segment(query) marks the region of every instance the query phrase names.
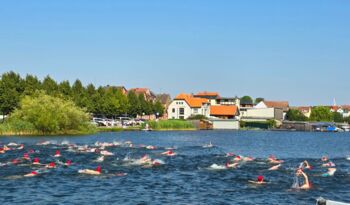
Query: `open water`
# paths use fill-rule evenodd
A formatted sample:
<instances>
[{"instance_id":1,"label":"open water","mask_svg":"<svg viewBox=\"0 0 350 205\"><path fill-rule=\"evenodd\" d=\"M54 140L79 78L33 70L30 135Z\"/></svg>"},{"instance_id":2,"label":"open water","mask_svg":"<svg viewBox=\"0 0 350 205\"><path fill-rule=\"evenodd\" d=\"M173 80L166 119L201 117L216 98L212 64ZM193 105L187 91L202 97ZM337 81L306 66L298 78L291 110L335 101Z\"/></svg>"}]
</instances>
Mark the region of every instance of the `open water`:
<instances>
[{"instance_id":1,"label":"open water","mask_svg":"<svg viewBox=\"0 0 350 205\"><path fill-rule=\"evenodd\" d=\"M16 149L20 146L12 146L15 150L8 151L4 154L0 154L0 204L294 204L315 204L315 199L321 196L328 199L350 203L350 161L346 158L350 156L350 133L325 133L250 131L191 131L189 132L135 132L101 133L89 136L41 137L0 137L0 146L5 145L11 142L24 145L24 150ZM312 190L296 190L291 188L295 177L295 170L304 159L308 161L314 169L306 171L312 183ZM255 157L254 161L240 164L237 168L219 170L208 168L214 164L222 166L233 157L225 157L228 151L238 155ZM29 161L21 159L24 153L30 152L34 152L29 154L31 159L38 157L41 163L46 164L53 161L57 163L57 168L48 170L38 176L32 177L22 177L26 174L39 168ZM85 144L92 148L102 148L95 142L114 142L115 146L106 146L105 150L112 152L115 156L106 156L104 162L95 162L99 156L98 152L85 152L79 151ZM163 160L164 164L154 167L147 167L130 163L124 159L140 159L145 153L153 159ZM321 177L327 170L321 167L322 163L320 159L323 155L327 155L336 165L337 171L333 177ZM276 171L267 171L272 165L265 160L269 155L273 155L285 161L280 169ZM79 174L78 169L95 169L99 164L102 169L102 174L98 176ZM258 175L263 175L268 183L264 185L252 185L248 180L255 180ZM176 156L168 157L160 154L170 147L175 148ZM72 160L73 164L67 168L59 163L68 160ZM62 157L58 158L53 157L56 150L60 150ZM157 148L153 150L146 149L144 145L153 145ZM210 142L215 146L209 148L202 147ZM20 162L16 164L10 162L17 157ZM37 144L46 140L50 142L46 145ZM129 145L127 141L132 141L133 147Z\"/></svg>"}]
</instances>

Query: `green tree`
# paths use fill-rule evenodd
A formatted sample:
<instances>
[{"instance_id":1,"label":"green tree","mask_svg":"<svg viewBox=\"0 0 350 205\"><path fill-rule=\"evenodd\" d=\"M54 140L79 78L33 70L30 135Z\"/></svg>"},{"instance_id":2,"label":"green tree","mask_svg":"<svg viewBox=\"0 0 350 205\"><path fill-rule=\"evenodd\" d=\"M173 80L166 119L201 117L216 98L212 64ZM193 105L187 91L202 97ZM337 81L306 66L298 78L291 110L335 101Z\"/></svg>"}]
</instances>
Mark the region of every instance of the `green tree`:
<instances>
[{"instance_id":1,"label":"green tree","mask_svg":"<svg viewBox=\"0 0 350 205\"><path fill-rule=\"evenodd\" d=\"M157 100L154 105L153 108L154 113L158 114L158 118L160 116L163 116L164 112L164 108L165 109L161 102L158 100Z\"/></svg>"},{"instance_id":2,"label":"green tree","mask_svg":"<svg viewBox=\"0 0 350 205\"><path fill-rule=\"evenodd\" d=\"M3 115L7 115L8 114L12 111L19 105L20 97L22 94L24 90L24 82L21 78L19 74L17 74L12 71L5 73L1 76L0 85L0 110Z\"/></svg>"},{"instance_id":3,"label":"green tree","mask_svg":"<svg viewBox=\"0 0 350 205\"><path fill-rule=\"evenodd\" d=\"M59 93L58 90L58 86L56 82L56 81L53 80L50 76L46 76L43 81L42 86L43 90L45 90L48 95L52 95L55 96Z\"/></svg>"},{"instance_id":4,"label":"green tree","mask_svg":"<svg viewBox=\"0 0 350 205\"><path fill-rule=\"evenodd\" d=\"M341 123L345 121L342 115L343 114L341 114L337 112L333 112L332 115L334 123L335 122Z\"/></svg>"},{"instance_id":5,"label":"green tree","mask_svg":"<svg viewBox=\"0 0 350 205\"><path fill-rule=\"evenodd\" d=\"M38 92L32 96L26 96L21 100L20 107L13 112L10 117L8 121L10 127L14 124L22 124L27 126L32 125L37 132L44 134L58 134L73 133L88 132L93 129L89 121L89 115L82 109L76 106L72 101L66 100L56 97L50 96L42 92Z\"/></svg>"},{"instance_id":6,"label":"green tree","mask_svg":"<svg viewBox=\"0 0 350 205\"><path fill-rule=\"evenodd\" d=\"M71 99L72 95L72 92L71 87L69 81L65 80L66 81L62 81L58 86L58 89L61 95L64 96L65 99Z\"/></svg>"},{"instance_id":7,"label":"green tree","mask_svg":"<svg viewBox=\"0 0 350 205\"><path fill-rule=\"evenodd\" d=\"M263 99L265 98L259 97L255 99L255 104L257 104L265 100Z\"/></svg>"},{"instance_id":8,"label":"green tree","mask_svg":"<svg viewBox=\"0 0 350 205\"><path fill-rule=\"evenodd\" d=\"M127 96L129 104L128 105L128 114L133 117L134 117L138 116L136 115L143 112L141 110L140 107L140 103L138 98L134 91L130 91L129 93L128 91L128 96Z\"/></svg>"},{"instance_id":9,"label":"green tree","mask_svg":"<svg viewBox=\"0 0 350 205\"><path fill-rule=\"evenodd\" d=\"M244 96L240 99L240 103L244 105L249 105L253 104L253 99L249 96Z\"/></svg>"},{"instance_id":10,"label":"green tree","mask_svg":"<svg viewBox=\"0 0 350 205\"><path fill-rule=\"evenodd\" d=\"M291 109L287 112L286 117L287 119L291 121L306 121L307 119L307 117L302 114L303 113L298 110L294 109Z\"/></svg>"},{"instance_id":11,"label":"green tree","mask_svg":"<svg viewBox=\"0 0 350 205\"><path fill-rule=\"evenodd\" d=\"M333 116L329 108L327 107L322 106L318 106L313 108L312 109L310 117L310 120L313 121L320 121L329 122L333 120Z\"/></svg>"},{"instance_id":12,"label":"green tree","mask_svg":"<svg viewBox=\"0 0 350 205\"><path fill-rule=\"evenodd\" d=\"M24 82L24 91L23 95L31 95L35 93L37 91L41 89L41 83L36 76L30 75L28 74L25 79Z\"/></svg>"}]
</instances>

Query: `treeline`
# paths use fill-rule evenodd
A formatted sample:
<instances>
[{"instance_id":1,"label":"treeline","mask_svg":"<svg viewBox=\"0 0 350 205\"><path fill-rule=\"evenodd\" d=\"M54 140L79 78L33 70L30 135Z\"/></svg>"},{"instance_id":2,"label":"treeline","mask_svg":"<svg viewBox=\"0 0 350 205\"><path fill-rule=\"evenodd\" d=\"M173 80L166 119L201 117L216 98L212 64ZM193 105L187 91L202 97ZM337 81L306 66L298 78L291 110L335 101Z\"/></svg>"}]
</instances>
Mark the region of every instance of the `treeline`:
<instances>
[{"instance_id":1,"label":"treeline","mask_svg":"<svg viewBox=\"0 0 350 205\"><path fill-rule=\"evenodd\" d=\"M300 110L295 109L291 109L287 112L286 117L288 120L293 121L302 121L331 122L336 122L341 123L346 122L350 123L350 117L348 117L344 118L341 113L335 112L331 112L330 108L328 107L322 106L318 106L312 108L310 117L309 118L304 115Z\"/></svg>"},{"instance_id":2,"label":"treeline","mask_svg":"<svg viewBox=\"0 0 350 205\"><path fill-rule=\"evenodd\" d=\"M119 116L130 116L134 117L138 115L148 115L158 113L161 117L164 112L164 108L160 101L152 102L147 101L142 94L138 95L131 91L125 96L120 89L113 87L105 87L101 86L96 88L93 84L88 84L87 86L83 86L80 80L78 79L71 85L69 81L57 82L49 76L47 76L41 81L36 76L28 74L24 79L17 73L10 71L2 74L0 80L0 112L4 115L10 114L14 109L18 107L21 99L25 96L30 96L35 94L38 90L42 90L47 94L51 96L73 101L78 107L83 108L88 112L97 115L103 115L108 117Z\"/></svg>"}]
</instances>

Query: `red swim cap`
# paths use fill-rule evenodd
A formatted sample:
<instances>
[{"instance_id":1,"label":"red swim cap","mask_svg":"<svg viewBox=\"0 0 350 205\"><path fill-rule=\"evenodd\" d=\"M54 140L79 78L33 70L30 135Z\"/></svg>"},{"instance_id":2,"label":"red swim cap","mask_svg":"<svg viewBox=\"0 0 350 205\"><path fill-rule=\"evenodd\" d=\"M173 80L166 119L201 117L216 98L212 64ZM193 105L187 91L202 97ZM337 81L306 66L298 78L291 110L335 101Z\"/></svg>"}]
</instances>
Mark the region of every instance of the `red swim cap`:
<instances>
[{"instance_id":1,"label":"red swim cap","mask_svg":"<svg viewBox=\"0 0 350 205\"><path fill-rule=\"evenodd\" d=\"M49 167L55 167L55 162L50 162Z\"/></svg>"},{"instance_id":2,"label":"red swim cap","mask_svg":"<svg viewBox=\"0 0 350 205\"><path fill-rule=\"evenodd\" d=\"M28 158L29 156L29 154L28 153L24 153L23 157Z\"/></svg>"},{"instance_id":3,"label":"red swim cap","mask_svg":"<svg viewBox=\"0 0 350 205\"><path fill-rule=\"evenodd\" d=\"M38 173L36 171L32 171L31 174L37 175Z\"/></svg>"},{"instance_id":4,"label":"red swim cap","mask_svg":"<svg viewBox=\"0 0 350 205\"><path fill-rule=\"evenodd\" d=\"M57 155L60 155L60 151L58 150L57 149L55 154Z\"/></svg>"},{"instance_id":5,"label":"red swim cap","mask_svg":"<svg viewBox=\"0 0 350 205\"><path fill-rule=\"evenodd\" d=\"M34 158L33 162L35 163L39 163L39 158Z\"/></svg>"},{"instance_id":6,"label":"red swim cap","mask_svg":"<svg viewBox=\"0 0 350 205\"><path fill-rule=\"evenodd\" d=\"M67 160L66 163L67 165L71 165L71 160Z\"/></svg>"},{"instance_id":7,"label":"red swim cap","mask_svg":"<svg viewBox=\"0 0 350 205\"><path fill-rule=\"evenodd\" d=\"M98 167L96 169L97 172L101 172L101 166L99 164Z\"/></svg>"},{"instance_id":8,"label":"red swim cap","mask_svg":"<svg viewBox=\"0 0 350 205\"><path fill-rule=\"evenodd\" d=\"M259 182L262 182L264 179L264 177L260 175L257 177L257 181Z\"/></svg>"}]
</instances>

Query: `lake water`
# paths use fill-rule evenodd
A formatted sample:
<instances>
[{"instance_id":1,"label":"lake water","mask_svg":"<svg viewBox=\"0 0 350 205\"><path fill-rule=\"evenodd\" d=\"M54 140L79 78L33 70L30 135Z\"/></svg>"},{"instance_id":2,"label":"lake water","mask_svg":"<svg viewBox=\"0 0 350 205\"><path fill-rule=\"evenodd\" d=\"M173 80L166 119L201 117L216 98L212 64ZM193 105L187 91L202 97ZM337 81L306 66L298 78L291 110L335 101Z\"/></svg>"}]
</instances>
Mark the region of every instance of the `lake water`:
<instances>
[{"instance_id":1,"label":"lake water","mask_svg":"<svg viewBox=\"0 0 350 205\"><path fill-rule=\"evenodd\" d=\"M5 204L160 204L310 204L315 204L315 199L321 196L330 199L350 203L350 161L346 159L350 154L350 133L271 132L267 131L191 131L187 132L135 132L101 133L92 136L66 137L0 137L0 146L12 142L25 144L24 150L12 150L0 155L0 185L0 203ZM65 161L69 159L73 161L73 165L69 167L59 166L35 177L26 178L22 176L38 168L25 161L16 165L9 163L16 158L20 158L31 149L36 151L30 154L30 158L39 157L42 163ZM120 142L121 146L106 147L105 149L116 155L105 157L105 162L94 162L99 155L95 153L81 153L74 149L68 149L68 143L93 147L96 141L103 142ZM306 172L312 183L312 189L305 191L291 189L294 177L294 170L303 160L308 160L314 169ZM223 165L232 158L224 156L229 152L256 158L253 162L241 163L237 169L217 170L207 169L213 164ZM156 167L132 166L123 160L127 156L133 159L140 159L144 154L148 154L151 158L163 160L165 164ZM320 159L324 155L328 155L336 165L337 171L333 177L322 177L321 174L326 172ZM279 171L267 171L270 166L265 159L272 154L285 161ZM77 170L89 168L93 169L100 164L102 168L102 175L94 176L79 174ZM263 175L269 183L261 186L253 186L247 180L255 180L258 175ZM167 157L160 155L168 147L176 147L174 151L178 154L173 157ZM61 150L62 157L58 159L53 157L56 150ZM155 145L157 149L149 150L139 145ZM50 145L36 145L43 140L50 140ZM132 141L134 148L126 146L125 141ZM214 144L213 148L202 148L210 142ZM124 176L119 176L115 173L128 173Z\"/></svg>"}]
</instances>

